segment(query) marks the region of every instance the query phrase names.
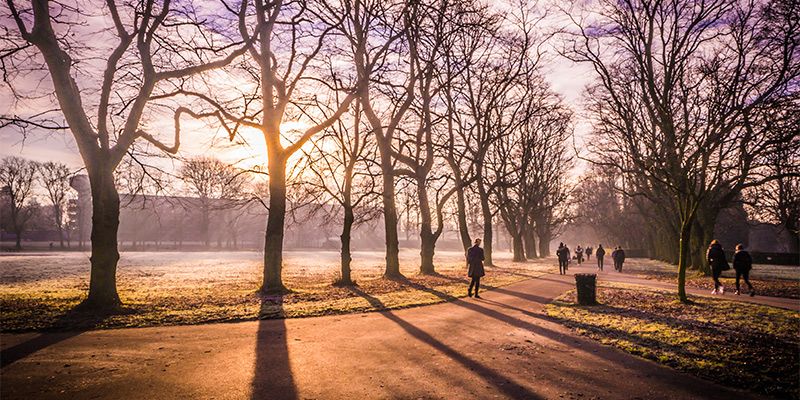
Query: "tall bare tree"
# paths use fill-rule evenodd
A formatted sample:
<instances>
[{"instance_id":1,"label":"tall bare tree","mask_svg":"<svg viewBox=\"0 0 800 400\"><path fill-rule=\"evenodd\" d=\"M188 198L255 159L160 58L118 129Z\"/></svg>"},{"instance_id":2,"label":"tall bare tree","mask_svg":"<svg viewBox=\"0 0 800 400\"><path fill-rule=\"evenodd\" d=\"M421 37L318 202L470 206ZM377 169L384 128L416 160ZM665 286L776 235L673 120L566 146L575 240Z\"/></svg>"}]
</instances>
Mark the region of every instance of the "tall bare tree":
<instances>
[{"instance_id":1,"label":"tall bare tree","mask_svg":"<svg viewBox=\"0 0 800 400\"><path fill-rule=\"evenodd\" d=\"M9 156L4 158L0 163L0 190L2 190L4 196L8 196L9 202L9 208L8 223L11 229L15 234L15 249L21 250L21 240L29 222L33 216L34 208L30 206L33 193L33 185L36 179L36 172L37 164L23 158L14 156Z\"/></svg>"},{"instance_id":2,"label":"tall bare tree","mask_svg":"<svg viewBox=\"0 0 800 400\"><path fill-rule=\"evenodd\" d=\"M60 248L64 249L64 222L67 204L67 196L69 192L69 182L72 174L69 168L65 164L51 161L48 161L37 165L38 176L47 193L48 198L53 208L53 222L59 236L59 240Z\"/></svg>"},{"instance_id":3,"label":"tall bare tree","mask_svg":"<svg viewBox=\"0 0 800 400\"><path fill-rule=\"evenodd\" d=\"M190 4L175 4L169 0L160 3L153 0L120 4L111 0L93 3L32 0L25 7L12 0L6 3L17 30L6 29L4 34L14 35L4 42L2 65L6 84L13 87L16 78L38 70L46 71L42 78L51 83L57 109L23 116L3 116L4 123L17 125L21 130L69 128L76 142L89 177L92 195L91 272L88 297L83 304L93 307L116 307L120 302L116 286L116 270L119 254L117 245L120 199L114 183L114 170L138 139L142 139L165 151L176 152L180 142L179 122L183 115L202 117L183 107L174 112L176 141L171 145L165 144L146 129L147 116L156 111L150 108L154 94L179 80L226 65L247 50L228 40L223 33L203 31L206 17ZM81 32L89 20L106 24L101 27L95 25L92 32ZM11 90L18 99L25 97L17 87Z\"/></svg>"},{"instance_id":4,"label":"tall bare tree","mask_svg":"<svg viewBox=\"0 0 800 400\"><path fill-rule=\"evenodd\" d=\"M638 0L629 2L602 1L595 10L575 21L577 30L568 44L567 55L574 60L591 64L600 79L589 91L590 108L598 138L591 149L593 162L613 168L640 184L630 190L633 194L647 197L656 203L668 201L677 230L678 248L678 297L686 302L685 275L691 257L690 240L699 215L711 220L745 188L759 185L776 177L760 177L755 174L759 160L785 138L786 132L777 132L773 135L756 135L748 128L750 116L762 107L797 90L800 72L798 31L800 6L793 2L769 2L763 3L716 0L706 2Z\"/></svg>"}]
</instances>

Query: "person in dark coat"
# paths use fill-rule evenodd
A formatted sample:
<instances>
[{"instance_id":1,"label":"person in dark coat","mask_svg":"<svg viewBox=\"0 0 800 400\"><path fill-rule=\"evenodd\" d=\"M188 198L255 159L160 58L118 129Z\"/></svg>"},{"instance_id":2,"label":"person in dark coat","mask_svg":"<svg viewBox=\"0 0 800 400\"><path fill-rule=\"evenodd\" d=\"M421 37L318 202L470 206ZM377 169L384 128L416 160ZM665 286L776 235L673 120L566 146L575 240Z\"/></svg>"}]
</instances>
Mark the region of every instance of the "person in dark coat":
<instances>
[{"instance_id":1,"label":"person in dark coat","mask_svg":"<svg viewBox=\"0 0 800 400\"><path fill-rule=\"evenodd\" d=\"M570 256L569 251L562 241L559 246L556 252L559 264L559 273L562 275L566 274L567 266Z\"/></svg>"},{"instance_id":2,"label":"person in dark coat","mask_svg":"<svg viewBox=\"0 0 800 400\"><path fill-rule=\"evenodd\" d=\"M467 253L468 275L471 279L468 291L468 296L472 297L473 286L475 290L475 298L482 298L479 296L480 278L484 276L485 272L483 264L484 258L484 251L480 246L482 240L478 238L474 240L474 245L468 249Z\"/></svg>"},{"instance_id":3,"label":"person in dark coat","mask_svg":"<svg viewBox=\"0 0 800 400\"><path fill-rule=\"evenodd\" d=\"M603 272L604 260L605 250L602 245L603 244L599 244L597 249L595 253L597 261L598 269Z\"/></svg>"},{"instance_id":4,"label":"person in dark coat","mask_svg":"<svg viewBox=\"0 0 800 400\"><path fill-rule=\"evenodd\" d=\"M724 288L719 279L723 271L730 269L724 252L722 247L717 240L712 240L707 251L707 260L711 268L712 274L712 278L714 282L714 289L711 294L724 294Z\"/></svg>"},{"instance_id":5,"label":"person in dark coat","mask_svg":"<svg viewBox=\"0 0 800 400\"><path fill-rule=\"evenodd\" d=\"M752 258L747 250L745 250L743 244L737 244L735 253L733 259L733 267L736 273L736 289L735 294L740 295L740 278L743 278L749 289L749 293L751 297L755 296L755 291L749 280L749 273L752 268Z\"/></svg>"},{"instance_id":6,"label":"person in dark coat","mask_svg":"<svg viewBox=\"0 0 800 400\"><path fill-rule=\"evenodd\" d=\"M593 249L589 246L590 247L586 247L585 252L586 256L586 260L589 261L591 257Z\"/></svg>"},{"instance_id":7,"label":"person in dark coat","mask_svg":"<svg viewBox=\"0 0 800 400\"><path fill-rule=\"evenodd\" d=\"M578 245L575 251L576 256L578 265L579 265L582 263L583 259L583 254L584 256L583 250L580 245Z\"/></svg>"},{"instance_id":8,"label":"person in dark coat","mask_svg":"<svg viewBox=\"0 0 800 400\"><path fill-rule=\"evenodd\" d=\"M617 252L617 261L616 259L617 266L617 270L618 272L622 272L623 266L626 256L624 249L620 246L619 245Z\"/></svg>"},{"instance_id":9,"label":"person in dark coat","mask_svg":"<svg viewBox=\"0 0 800 400\"><path fill-rule=\"evenodd\" d=\"M613 265L614 269L618 271L619 269L618 256L619 250L619 246L615 247L611 254L612 262L613 260Z\"/></svg>"}]
</instances>

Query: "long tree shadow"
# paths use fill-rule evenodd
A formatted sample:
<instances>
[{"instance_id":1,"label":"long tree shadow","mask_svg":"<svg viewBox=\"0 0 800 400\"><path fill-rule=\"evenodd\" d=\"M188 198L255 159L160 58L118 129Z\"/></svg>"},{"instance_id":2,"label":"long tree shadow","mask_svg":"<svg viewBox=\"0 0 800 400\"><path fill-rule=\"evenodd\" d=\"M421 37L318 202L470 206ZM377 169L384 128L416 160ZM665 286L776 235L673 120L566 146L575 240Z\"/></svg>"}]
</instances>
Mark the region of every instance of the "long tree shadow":
<instances>
[{"instance_id":1,"label":"long tree shadow","mask_svg":"<svg viewBox=\"0 0 800 400\"><path fill-rule=\"evenodd\" d=\"M262 296L255 346L255 357L254 374L251 386L251 400L297 399L298 395L291 368L288 349L288 341L282 295Z\"/></svg>"},{"instance_id":2,"label":"long tree shadow","mask_svg":"<svg viewBox=\"0 0 800 400\"><path fill-rule=\"evenodd\" d=\"M436 349L470 370L475 372L480 376L495 384L494 387L512 398L541 399L543 398L523 386L487 367L481 363L470 358L438 340L426 332L399 317L391 311L382 311L382 315L399 326L405 331L417 339ZM364 292L358 288L351 288L352 291L366 300L376 309L385 309L385 305L378 299ZM448 295L444 295L450 298L455 299L455 297ZM496 383L506 383L499 385ZM433 292L437 292L429 288Z\"/></svg>"},{"instance_id":3,"label":"long tree shadow","mask_svg":"<svg viewBox=\"0 0 800 400\"><path fill-rule=\"evenodd\" d=\"M56 319L47 327L41 330L35 337L0 351L0 368L4 368L41 350L76 336L100 326L102 322L113 316L132 312L132 310L124 308L99 310L88 309L82 306L78 306L71 309ZM71 330L63 330L66 328Z\"/></svg>"}]
</instances>

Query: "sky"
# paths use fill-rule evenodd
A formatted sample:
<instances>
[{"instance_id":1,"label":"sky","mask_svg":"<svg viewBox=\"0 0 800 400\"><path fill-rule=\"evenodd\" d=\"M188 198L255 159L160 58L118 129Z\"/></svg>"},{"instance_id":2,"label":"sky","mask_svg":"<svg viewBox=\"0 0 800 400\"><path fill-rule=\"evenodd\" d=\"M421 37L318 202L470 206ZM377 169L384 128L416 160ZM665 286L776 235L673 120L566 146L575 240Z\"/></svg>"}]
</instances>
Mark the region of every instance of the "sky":
<instances>
[{"instance_id":1,"label":"sky","mask_svg":"<svg viewBox=\"0 0 800 400\"><path fill-rule=\"evenodd\" d=\"M37 161L61 161L74 170L80 169L83 164L72 135L68 131L62 132L39 131L31 130L25 138L15 127L0 128L0 157L16 155ZM264 161L265 147L260 133L256 131L243 132L243 137L250 146L237 146L229 144L220 136L201 124L186 120L179 157L213 154L224 161L248 167ZM551 50L544 62L542 71L552 88L563 97L566 102L575 112L575 142L578 148L590 128L582 118L581 101L584 88L593 78L591 69L586 65L579 65L557 55ZM12 107L6 88L0 88L0 114L8 114ZM171 122L161 128L170 132L159 136L171 140ZM30 85L38 85L35 79L26 78L31 81L21 83ZM168 162L164 168L171 168Z\"/></svg>"}]
</instances>

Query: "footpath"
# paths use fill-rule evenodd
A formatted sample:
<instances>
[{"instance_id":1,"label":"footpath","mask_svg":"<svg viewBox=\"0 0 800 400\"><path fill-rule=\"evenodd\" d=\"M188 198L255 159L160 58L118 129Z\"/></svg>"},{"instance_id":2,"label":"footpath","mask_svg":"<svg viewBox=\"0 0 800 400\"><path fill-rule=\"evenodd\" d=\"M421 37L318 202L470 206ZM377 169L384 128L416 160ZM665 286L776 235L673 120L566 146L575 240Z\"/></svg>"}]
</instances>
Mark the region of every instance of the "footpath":
<instances>
[{"instance_id":1,"label":"footpath","mask_svg":"<svg viewBox=\"0 0 800 400\"><path fill-rule=\"evenodd\" d=\"M0 392L3 399L450 399L753 399L762 397L713 384L576 335L544 315L544 305L574 286L573 272L588 272L586 268L573 268L567 276L548 275L483 292L483 299L467 298L435 305L395 311L283 320L267 320L236 323L58 333L0 334L2 361ZM637 283L637 278L605 272L599 279ZM739 296L741 300L762 302L768 299ZM364 294L366 301L379 301Z\"/></svg>"}]
</instances>

